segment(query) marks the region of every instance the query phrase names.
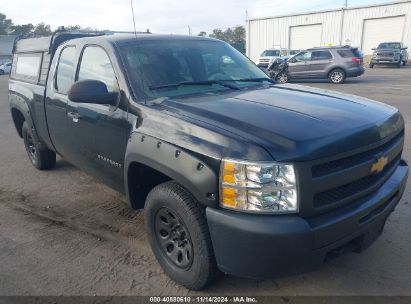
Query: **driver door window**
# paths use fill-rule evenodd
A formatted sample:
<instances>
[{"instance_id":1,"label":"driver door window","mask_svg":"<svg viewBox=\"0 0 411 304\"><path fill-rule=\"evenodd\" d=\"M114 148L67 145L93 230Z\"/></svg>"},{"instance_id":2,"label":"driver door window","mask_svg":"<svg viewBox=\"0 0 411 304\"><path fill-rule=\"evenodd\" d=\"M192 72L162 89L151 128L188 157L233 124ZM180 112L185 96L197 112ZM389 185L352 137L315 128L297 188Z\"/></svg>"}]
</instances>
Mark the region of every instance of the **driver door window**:
<instances>
[{"instance_id":1,"label":"driver door window","mask_svg":"<svg viewBox=\"0 0 411 304\"><path fill-rule=\"evenodd\" d=\"M304 52L303 52L294 57L295 61L298 62L305 62L311 60L311 52L307 51L306 51Z\"/></svg>"},{"instance_id":2,"label":"driver door window","mask_svg":"<svg viewBox=\"0 0 411 304\"><path fill-rule=\"evenodd\" d=\"M94 46L86 47L82 55L80 67L78 75L78 81L83 80L97 80L101 81L106 84L107 88L109 92L116 92L119 90L117 80L110 60L106 52L102 48Z\"/></svg>"}]
</instances>

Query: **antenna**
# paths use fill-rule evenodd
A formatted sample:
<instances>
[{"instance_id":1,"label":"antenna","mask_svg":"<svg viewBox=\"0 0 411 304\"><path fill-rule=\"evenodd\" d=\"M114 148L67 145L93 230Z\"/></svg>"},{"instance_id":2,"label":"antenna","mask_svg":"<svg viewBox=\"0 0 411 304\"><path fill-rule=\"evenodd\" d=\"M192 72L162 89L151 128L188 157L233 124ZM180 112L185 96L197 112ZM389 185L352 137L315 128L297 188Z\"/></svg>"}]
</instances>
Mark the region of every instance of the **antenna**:
<instances>
[{"instance_id":1,"label":"antenna","mask_svg":"<svg viewBox=\"0 0 411 304\"><path fill-rule=\"evenodd\" d=\"M133 0L130 0L132 15L133 19L134 31L135 36L137 39L137 33L136 28L135 17L133 5Z\"/></svg>"}]
</instances>

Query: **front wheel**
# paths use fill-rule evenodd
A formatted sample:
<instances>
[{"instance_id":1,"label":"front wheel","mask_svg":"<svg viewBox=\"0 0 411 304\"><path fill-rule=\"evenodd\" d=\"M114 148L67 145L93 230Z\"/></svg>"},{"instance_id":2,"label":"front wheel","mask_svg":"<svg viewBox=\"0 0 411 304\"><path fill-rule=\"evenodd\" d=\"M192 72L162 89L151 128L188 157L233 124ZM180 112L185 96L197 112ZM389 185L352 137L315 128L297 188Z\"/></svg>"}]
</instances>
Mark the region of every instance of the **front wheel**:
<instances>
[{"instance_id":1,"label":"front wheel","mask_svg":"<svg viewBox=\"0 0 411 304\"><path fill-rule=\"evenodd\" d=\"M286 73L279 73L281 74L277 75L276 80L277 81L280 83L287 83L289 81L288 74Z\"/></svg>"},{"instance_id":2,"label":"front wheel","mask_svg":"<svg viewBox=\"0 0 411 304\"><path fill-rule=\"evenodd\" d=\"M205 210L187 190L175 182L171 181L159 185L151 190L146 200L144 217L146 229L152 250L162 268L168 275L172 279L178 283L192 290L201 290L212 282L218 272L207 224L205 216Z\"/></svg>"},{"instance_id":3,"label":"front wheel","mask_svg":"<svg viewBox=\"0 0 411 304\"><path fill-rule=\"evenodd\" d=\"M25 147L30 160L32 162L33 166L40 170L46 170L51 169L55 166L56 162L56 153L43 146L38 140L34 130L30 128L27 122L24 122L22 128L22 135Z\"/></svg>"},{"instance_id":4,"label":"front wheel","mask_svg":"<svg viewBox=\"0 0 411 304\"><path fill-rule=\"evenodd\" d=\"M340 84L344 82L346 76L344 71L341 69L333 69L329 74L329 81L332 83L336 84Z\"/></svg>"},{"instance_id":5,"label":"front wheel","mask_svg":"<svg viewBox=\"0 0 411 304\"><path fill-rule=\"evenodd\" d=\"M0 75L4 75L5 74L3 70L0 70Z\"/></svg>"}]
</instances>

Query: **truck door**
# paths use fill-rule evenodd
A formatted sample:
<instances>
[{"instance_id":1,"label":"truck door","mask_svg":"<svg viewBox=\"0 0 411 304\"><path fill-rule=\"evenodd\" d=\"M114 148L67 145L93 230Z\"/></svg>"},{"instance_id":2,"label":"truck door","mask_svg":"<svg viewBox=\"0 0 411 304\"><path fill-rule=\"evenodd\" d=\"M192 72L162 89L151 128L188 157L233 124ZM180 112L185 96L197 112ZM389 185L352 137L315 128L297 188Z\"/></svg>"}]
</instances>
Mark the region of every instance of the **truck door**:
<instances>
[{"instance_id":1,"label":"truck door","mask_svg":"<svg viewBox=\"0 0 411 304\"><path fill-rule=\"evenodd\" d=\"M66 112L68 99L67 94L74 81L76 66L78 61L77 56L77 51L75 45L68 45L61 49L60 53L56 55L50 70L50 76L48 80L46 93L45 108L47 120L47 124L51 140L57 152L71 162L73 156L69 137Z\"/></svg>"},{"instance_id":2,"label":"truck door","mask_svg":"<svg viewBox=\"0 0 411 304\"><path fill-rule=\"evenodd\" d=\"M69 132L72 146L75 150L77 165L87 172L99 178L104 182L114 188L120 191L124 191L123 186L123 169L125 152L127 144L127 132L129 125L127 121L127 109L122 109L117 106L99 104L89 103L78 103L68 100L67 115ZM86 80L98 80L105 83L109 92L119 92L119 88L116 75L109 57L105 50L99 46L92 45L90 46L85 46L80 57L77 77L76 81Z\"/></svg>"},{"instance_id":3,"label":"truck door","mask_svg":"<svg viewBox=\"0 0 411 304\"><path fill-rule=\"evenodd\" d=\"M288 65L288 69L290 78L299 78L306 77L309 75L311 55L311 52L307 51L303 51L289 60L287 61Z\"/></svg>"}]
</instances>

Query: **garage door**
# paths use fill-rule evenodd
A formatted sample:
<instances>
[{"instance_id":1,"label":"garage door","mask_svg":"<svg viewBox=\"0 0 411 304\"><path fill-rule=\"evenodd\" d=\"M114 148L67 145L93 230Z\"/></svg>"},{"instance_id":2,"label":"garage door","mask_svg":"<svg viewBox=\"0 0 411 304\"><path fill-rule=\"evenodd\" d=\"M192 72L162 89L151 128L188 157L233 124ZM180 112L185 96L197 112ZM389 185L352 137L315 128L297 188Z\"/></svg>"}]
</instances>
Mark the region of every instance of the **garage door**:
<instances>
[{"instance_id":1,"label":"garage door","mask_svg":"<svg viewBox=\"0 0 411 304\"><path fill-rule=\"evenodd\" d=\"M384 42L389 42L402 41L403 31L404 26L405 18L404 16L400 16L396 17L392 17L373 19L364 20L363 37L362 46L362 50L365 55L369 55L372 54L372 48L377 47L379 43Z\"/></svg>"},{"instance_id":2,"label":"garage door","mask_svg":"<svg viewBox=\"0 0 411 304\"><path fill-rule=\"evenodd\" d=\"M304 49L321 46L322 24L316 24L314 25L294 26L290 28L290 49Z\"/></svg>"}]
</instances>

